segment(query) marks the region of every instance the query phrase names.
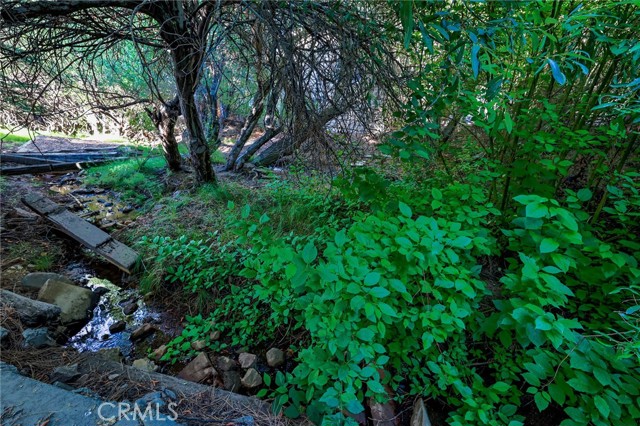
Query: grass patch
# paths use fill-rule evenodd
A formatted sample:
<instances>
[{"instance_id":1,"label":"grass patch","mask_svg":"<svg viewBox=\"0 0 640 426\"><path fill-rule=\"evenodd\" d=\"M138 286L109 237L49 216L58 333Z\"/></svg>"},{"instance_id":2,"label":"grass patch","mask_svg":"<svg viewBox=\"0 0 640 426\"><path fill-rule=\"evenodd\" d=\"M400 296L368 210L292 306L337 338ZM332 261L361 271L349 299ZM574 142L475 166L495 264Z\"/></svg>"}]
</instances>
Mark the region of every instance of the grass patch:
<instances>
[{"instance_id":1,"label":"grass patch","mask_svg":"<svg viewBox=\"0 0 640 426\"><path fill-rule=\"evenodd\" d=\"M6 259L23 258L25 264L32 265L32 270L44 272L51 271L59 260L59 253L45 245L31 242L21 241L7 247Z\"/></svg>"},{"instance_id":2,"label":"grass patch","mask_svg":"<svg viewBox=\"0 0 640 426\"><path fill-rule=\"evenodd\" d=\"M155 199L161 195L163 187L159 180L160 175L166 170L166 161L161 157L153 157L146 159L133 159L119 162L115 162L100 166L88 169L85 181L88 184L110 189L120 193L125 200L139 204L143 204L146 200Z\"/></svg>"},{"instance_id":3,"label":"grass patch","mask_svg":"<svg viewBox=\"0 0 640 426\"><path fill-rule=\"evenodd\" d=\"M0 128L0 149L12 149L27 142L31 140L31 138L25 129L15 132L10 132L8 129Z\"/></svg>"},{"instance_id":4,"label":"grass patch","mask_svg":"<svg viewBox=\"0 0 640 426\"><path fill-rule=\"evenodd\" d=\"M213 164L225 164L226 162L226 156L219 150L217 150L212 153L211 160Z\"/></svg>"}]
</instances>

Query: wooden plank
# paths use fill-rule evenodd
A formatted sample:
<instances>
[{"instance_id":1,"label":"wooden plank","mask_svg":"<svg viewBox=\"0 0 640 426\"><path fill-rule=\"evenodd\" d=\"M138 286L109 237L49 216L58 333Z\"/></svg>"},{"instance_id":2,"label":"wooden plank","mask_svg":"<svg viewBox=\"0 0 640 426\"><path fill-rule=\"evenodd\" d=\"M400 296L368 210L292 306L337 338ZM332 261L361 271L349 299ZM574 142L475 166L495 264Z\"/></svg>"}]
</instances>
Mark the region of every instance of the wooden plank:
<instances>
[{"instance_id":1,"label":"wooden plank","mask_svg":"<svg viewBox=\"0 0 640 426\"><path fill-rule=\"evenodd\" d=\"M58 162L68 162L91 161L112 159L120 157L124 154L115 151L113 152L89 153L44 153L40 154L38 153L20 154L21 157L30 158L34 158L46 160L52 160Z\"/></svg>"},{"instance_id":2,"label":"wooden plank","mask_svg":"<svg viewBox=\"0 0 640 426\"><path fill-rule=\"evenodd\" d=\"M51 200L36 193L27 193L22 199L23 203L30 207L34 211L41 215L46 215L64 210L64 208L60 206Z\"/></svg>"},{"instance_id":3,"label":"wooden plank","mask_svg":"<svg viewBox=\"0 0 640 426\"><path fill-rule=\"evenodd\" d=\"M10 167L0 168L0 175L10 175L33 174L47 173L83 169L89 167L103 164L120 159L121 158L114 158L114 159L94 161L80 162L58 163L45 164L19 167Z\"/></svg>"},{"instance_id":4,"label":"wooden plank","mask_svg":"<svg viewBox=\"0 0 640 426\"><path fill-rule=\"evenodd\" d=\"M0 154L0 163L9 162L32 165L35 164L47 164L61 162L54 159L49 159L45 157L33 156L29 156L13 154Z\"/></svg>"},{"instance_id":5,"label":"wooden plank","mask_svg":"<svg viewBox=\"0 0 640 426\"><path fill-rule=\"evenodd\" d=\"M124 271L130 273L136 264L139 257L138 253L124 244L111 238L103 244L97 247L95 251L102 256L109 259L117 266Z\"/></svg>"},{"instance_id":6,"label":"wooden plank","mask_svg":"<svg viewBox=\"0 0 640 426\"><path fill-rule=\"evenodd\" d=\"M111 238L110 235L91 224L85 220L77 216L69 211L65 209L59 212L49 213L47 218L61 230L68 230L71 232L66 232L87 247L96 248L105 243Z\"/></svg>"},{"instance_id":7,"label":"wooden plank","mask_svg":"<svg viewBox=\"0 0 640 426\"><path fill-rule=\"evenodd\" d=\"M23 203L33 210L47 219L58 229L98 254L127 273L131 273L139 257L135 251L122 243L114 239L107 233L48 199L36 193L28 193L22 199Z\"/></svg>"}]
</instances>

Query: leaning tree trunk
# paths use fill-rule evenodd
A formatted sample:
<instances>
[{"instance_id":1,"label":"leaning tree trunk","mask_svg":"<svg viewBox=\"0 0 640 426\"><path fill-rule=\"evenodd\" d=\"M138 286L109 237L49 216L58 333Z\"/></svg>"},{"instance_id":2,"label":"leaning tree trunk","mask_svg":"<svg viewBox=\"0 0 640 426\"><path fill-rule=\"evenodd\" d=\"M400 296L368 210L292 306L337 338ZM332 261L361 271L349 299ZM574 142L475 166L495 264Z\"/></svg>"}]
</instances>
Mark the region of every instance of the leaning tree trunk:
<instances>
[{"instance_id":1,"label":"leaning tree trunk","mask_svg":"<svg viewBox=\"0 0 640 426\"><path fill-rule=\"evenodd\" d=\"M251 113L247 118L243 127L234 145L229 153L226 165L225 166L225 170L230 170L234 168L237 159L256 126L264 109L264 94L261 85L259 85L258 90L255 95L253 102L253 107Z\"/></svg>"},{"instance_id":2,"label":"leaning tree trunk","mask_svg":"<svg viewBox=\"0 0 640 426\"><path fill-rule=\"evenodd\" d=\"M208 182L214 182L216 178L212 167L209 149L195 99L195 93L199 80L198 72L203 59L203 54L195 42L185 37L177 40L172 50L175 77L181 108L187 131L185 133L187 146L189 147L189 156L191 164L195 171L196 179L199 183Z\"/></svg>"},{"instance_id":3,"label":"leaning tree trunk","mask_svg":"<svg viewBox=\"0 0 640 426\"><path fill-rule=\"evenodd\" d=\"M322 133L327 123L342 113L342 111L334 107L330 107L314 117L297 117L290 134L275 143L264 150L260 154L253 162L256 166L269 166L286 156L292 155L303 143L316 135Z\"/></svg>"},{"instance_id":4,"label":"leaning tree trunk","mask_svg":"<svg viewBox=\"0 0 640 426\"><path fill-rule=\"evenodd\" d=\"M293 154L298 147L304 142L304 138L295 138L291 135L287 135L276 142L260 153L260 155L251 162L257 166L268 166L272 165L282 158Z\"/></svg>"},{"instance_id":5,"label":"leaning tree trunk","mask_svg":"<svg viewBox=\"0 0 640 426\"><path fill-rule=\"evenodd\" d=\"M164 156L170 170L177 171L181 171L181 159L175 135L175 125L180 113L179 97L177 96L167 103L163 103L159 108L156 108L152 111L147 109L147 112L157 129L159 134L163 150Z\"/></svg>"},{"instance_id":6,"label":"leaning tree trunk","mask_svg":"<svg viewBox=\"0 0 640 426\"><path fill-rule=\"evenodd\" d=\"M260 137L239 156L239 151L235 154L237 158L234 159L233 168L236 171L241 170L249 159L263 146L283 131L282 130L282 126L277 126L276 108L281 91L281 83L279 80L271 89L266 106L266 114L264 118L264 123L265 133ZM248 138L251 132L247 132L247 138ZM242 145L246 144L246 140Z\"/></svg>"},{"instance_id":7,"label":"leaning tree trunk","mask_svg":"<svg viewBox=\"0 0 640 426\"><path fill-rule=\"evenodd\" d=\"M234 164L234 170L238 171L242 169L246 163L259 149L276 136L282 131L282 127L276 129L272 128L268 128L262 136L260 137L241 154L237 159Z\"/></svg>"}]
</instances>

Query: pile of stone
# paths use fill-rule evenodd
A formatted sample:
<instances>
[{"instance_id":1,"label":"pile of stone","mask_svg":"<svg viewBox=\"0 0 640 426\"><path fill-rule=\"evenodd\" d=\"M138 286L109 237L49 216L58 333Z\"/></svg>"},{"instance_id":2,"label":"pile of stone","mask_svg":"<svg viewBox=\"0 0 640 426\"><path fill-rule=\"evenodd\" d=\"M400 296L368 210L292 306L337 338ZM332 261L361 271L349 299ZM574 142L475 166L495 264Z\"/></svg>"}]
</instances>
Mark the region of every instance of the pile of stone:
<instances>
[{"instance_id":1,"label":"pile of stone","mask_svg":"<svg viewBox=\"0 0 640 426\"><path fill-rule=\"evenodd\" d=\"M4 289L0 290L0 301L3 305L8 306L15 310L18 317L22 324L28 327L22 334L23 345L27 348L41 348L56 345L56 337L65 335L68 328L75 329L84 325L91 316L93 310L100 297L88 289L77 285L66 277L59 274L44 272L37 272L26 275L18 286L26 292L33 293L37 292L37 300ZM1 333L3 343L9 341L10 330L3 329Z\"/></svg>"},{"instance_id":2,"label":"pile of stone","mask_svg":"<svg viewBox=\"0 0 640 426\"><path fill-rule=\"evenodd\" d=\"M216 356L205 351L206 345L204 341L194 341L191 345L192 349L199 351L195 358L184 367L178 374L179 378L197 383L218 384L227 391L237 392L242 389L253 390L263 385L262 375L258 370L259 359L257 355L245 352L239 354L237 360L226 356ZM285 364L285 355L283 351L277 348L272 348L266 354L266 364L270 367L275 368ZM155 361L160 361L167 351L167 345L162 345L149 356ZM141 369L145 369L149 364L138 359Z\"/></svg>"}]
</instances>

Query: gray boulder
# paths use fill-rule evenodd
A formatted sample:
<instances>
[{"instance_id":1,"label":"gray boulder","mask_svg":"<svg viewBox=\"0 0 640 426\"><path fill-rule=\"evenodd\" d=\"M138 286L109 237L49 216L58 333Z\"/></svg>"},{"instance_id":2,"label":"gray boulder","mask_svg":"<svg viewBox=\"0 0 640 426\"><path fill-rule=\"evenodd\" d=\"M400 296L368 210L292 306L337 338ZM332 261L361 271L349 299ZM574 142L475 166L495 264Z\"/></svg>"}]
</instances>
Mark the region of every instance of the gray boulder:
<instances>
[{"instance_id":1,"label":"gray boulder","mask_svg":"<svg viewBox=\"0 0 640 426\"><path fill-rule=\"evenodd\" d=\"M61 308L61 312L60 319L63 324L86 320L97 301L96 296L91 290L61 281L49 279L39 291L38 298L41 301L54 304Z\"/></svg>"},{"instance_id":2,"label":"gray boulder","mask_svg":"<svg viewBox=\"0 0 640 426\"><path fill-rule=\"evenodd\" d=\"M396 415L394 406L391 401L383 404L376 401L371 397L369 400L369 405L371 412L371 417L373 421L373 426L396 426Z\"/></svg>"},{"instance_id":3,"label":"gray boulder","mask_svg":"<svg viewBox=\"0 0 640 426\"><path fill-rule=\"evenodd\" d=\"M201 351L206 348L207 345L205 341L203 340L199 340L191 342L191 348L196 351Z\"/></svg>"},{"instance_id":4,"label":"gray boulder","mask_svg":"<svg viewBox=\"0 0 640 426\"><path fill-rule=\"evenodd\" d=\"M263 381L261 376L259 372L253 368L247 370L244 376L241 380L241 384L245 387L249 389L255 388L262 385Z\"/></svg>"},{"instance_id":5,"label":"gray boulder","mask_svg":"<svg viewBox=\"0 0 640 426\"><path fill-rule=\"evenodd\" d=\"M22 334L24 341L24 346L27 348L34 348L38 349L48 347L56 346L56 342L52 339L48 332L47 328L36 328L34 329L28 329L24 330Z\"/></svg>"},{"instance_id":6,"label":"gray boulder","mask_svg":"<svg viewBox=\"0 0 640 426\"><path fill-rule=\"evenodd\" d=\"M156 371L158 367L156 366L154 362L146 358L141 358L133 361L132 365L134 367L144 371L151 372L152 372Z\"/></svg>"},{"instance_id":7,"label":"gray boulder","mask_svg":"<svg viewBox=\"0 0 640 426\"><path fill-rule=\"evenodd\" d=\"M256 366L257 356L254 354L244 352L239 354L238 360L241 367L241 368L246 369Z\"/></svg>"},{"instance_id":8,"label":"gray boulder","mask_svg":"<svg viewBox=\"0 0 640 426\"><path fill-rule=\"evenodd\" d=\"M103 359L119 363L123 360L123 356L119 347L112 348L106 348L98 350L96 353L98 355Z\"/></svg>"},{"instance_id":9,"label":"gray boulder","mask_svg":"<svg viewBox=\"0 0 640 426\"><path fill-rule=\"evenodd\" d=\"M138 303L135 301L128 303L123 306L123 311L124 315L132 315L138 308Z\"/></svg>"},{"instance_id":10,"label":"gray boulder","mask_svg":"<svg viewBox=\"0 0 640 426\"><path fill-rule=\"evenodd\" d=\"M7 305L16 310L19 318L24 324L29 326L38 325L57 320L61 313L61 309L57 306L47 303L30 299L26 297L16 294L7 290L0 290L0 302Z\"/></svg>"},{"instance_id":11,"label":"gray boulder","mask_svg":"<svg viewBox=\"0 0 640 426\"><path fill-rule=\"evenodd\" d=\"M147 336L155 332L156 328L150 324L146 323L145 323L137 329L132 332L129 339L133 341L142 339Z\"/></svg>"},{"instance_id":12,"label":"gray boulder","mask_svg":"<svg viewBox=\"0 0 640 426\"><path fill-rule=\"evenodd\" d=\"M203 352L202 352L178 373L178 377L187 380L198 383L203 382L208 379L216 377L218 373L213 367L207 355Z\"/></svg>"},{"instance_id":13,"label":"gray boulder","mask_svg":"<svg viewBox=\"0 0 640 426\"><path fill-rule=\"evenodd\" d=\"M161 345L161 346L154 350L151 357L153 360L158 361L167 353L168 349L169 348L165 345Z\"/></svg>"},{"instance_id":14,"label":"gray boulder","mask_svg":"<svg viewBox=\"0 0 640 426\"><path fill-rule=\"evenodd\" d=\"M62 282L72 285L74 284L70 279L62 275L56 273L44 272L34 272L26 275L22 280L20 285L23 287L32 289L37 290L41 289L49 279L51 279Z\"/></svg>"},{"instance_id":15,"label":"gray boulder","mask_svg":"<svg viewBox=\"0 0 640 426\"><path fill-rule=\"evenodd\" d=\"M284 352L277 348L272 348L266 353L267 363L270 367L276 367L282 365L284 362Z\"/></svg>"},{"instance_id":16,"label":"gray boulder","mask_svg":"<svg viewBox=\"0 0 640 426\"><path fill-rule=\"evenodd\" d=\"M53 382L69 383L77 379L80 375L78 368L78 364L73 364L55 368L50 375L50 380Z\"/></svg>"}]
</instances>

